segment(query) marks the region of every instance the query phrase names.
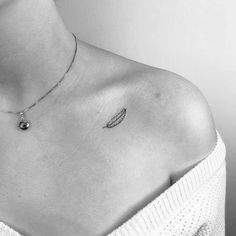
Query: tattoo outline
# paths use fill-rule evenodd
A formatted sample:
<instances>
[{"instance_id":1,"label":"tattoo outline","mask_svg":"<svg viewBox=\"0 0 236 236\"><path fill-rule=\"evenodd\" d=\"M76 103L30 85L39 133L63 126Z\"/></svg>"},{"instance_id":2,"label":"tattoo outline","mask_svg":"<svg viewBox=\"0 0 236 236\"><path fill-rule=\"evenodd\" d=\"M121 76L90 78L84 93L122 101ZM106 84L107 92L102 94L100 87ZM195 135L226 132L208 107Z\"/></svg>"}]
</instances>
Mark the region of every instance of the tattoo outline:
<instances>
[{"instance_id":1,"label":"tattoo outline","mask_svg":"<svg viewBox=\"0 0 236 236\"><path fill-rule=\"evenodd\" d=\"M101 127L104 128L112 128L116 126L123 121L123 120L126 115L126 110L128 109L124 108L120 111L120 112L111 119L106 125L107 126Z\"/></svg>"}]
</instances>

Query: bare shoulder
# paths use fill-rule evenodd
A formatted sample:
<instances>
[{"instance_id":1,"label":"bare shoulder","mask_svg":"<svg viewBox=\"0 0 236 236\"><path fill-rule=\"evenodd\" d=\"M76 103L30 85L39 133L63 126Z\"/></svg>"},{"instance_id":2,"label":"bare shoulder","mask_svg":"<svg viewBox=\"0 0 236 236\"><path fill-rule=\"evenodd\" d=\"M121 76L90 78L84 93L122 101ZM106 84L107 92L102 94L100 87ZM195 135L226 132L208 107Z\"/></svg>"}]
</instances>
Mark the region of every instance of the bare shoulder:
<instances>
[{"instance_id":1,"label":"bare shoulder","mask_svg":"<svg viewBox=\"0 0 236 236\"><path fill-rule=\"evenodd\" d=\"M139 105L140 114L143 118L145 128L147 133L153 137L153 142L162 149L161 152L165 154L166 159L170 165L173 180L177 179L205 157L214 147L217 139L214 122L210 108L206 99L200 90L196 86L186 79L179 75L172 72L148 66L143 66L139 76L137 76L135 100Z\"/></svg>"},{"instance_id":2,"label":"bare shoulder","mask_svg":"<svg viewBox=\"0 0 236 236\"><path fill-rule=\"evenodd\" d=\"M215 127L210 108L204 96L198 88L185 78L175 73L140 63L107 51L93 47L90 51L91 65L99 63L96 70L96 77L95 83L99 82L99 87L106 91L109 86L109 97L118 95L116 99L112 99L112 104L106 103L107 110L113 110L114 105L114 101L126 101L128 115L123 122L119 129L124 129L120 132L126 132L136 138L139 136L145 137L150 146L149 155L152 149L153 159L156 155L157 160L166 161L172 174L173 180L177 179L197 163L203 159L214 148L216 141L216 136ZM121 98L125 93L125 99ZM100 75L99 79L96 78Z\"/></svg>"}]
</instances>

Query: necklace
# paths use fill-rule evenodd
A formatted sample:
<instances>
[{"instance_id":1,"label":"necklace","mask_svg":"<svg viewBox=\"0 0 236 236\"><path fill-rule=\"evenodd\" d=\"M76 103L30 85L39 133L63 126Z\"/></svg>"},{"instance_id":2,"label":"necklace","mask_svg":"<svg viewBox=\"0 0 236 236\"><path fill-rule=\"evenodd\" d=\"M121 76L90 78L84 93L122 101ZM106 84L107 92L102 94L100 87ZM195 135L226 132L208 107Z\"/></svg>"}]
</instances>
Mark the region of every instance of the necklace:
<instances>
[{"instance_id":1,"label":"necklace","mask_svg":"<svg viewBox=\"0 0 236 236\"><path fill-rule=\"evenodd\" d=\"M19 120L17 123L18 128L21 130L26 130L30 128L32 123L28 120L26 118L25 113L29 111L29 110L35 106L41 101L59 85L64 80L65 76L70 70L70 69L72 66L76 56L77 52L77 40L76 36L72 33L73 37L74 35L75 43L75 49L73 57L71 62L68 68L64 74L58 82L48 91L41 97L35 102L31 105L23 110L19 111L0 111L0 112L5 113L18 115L19 116Z\"/></svg>"}]
</instances>

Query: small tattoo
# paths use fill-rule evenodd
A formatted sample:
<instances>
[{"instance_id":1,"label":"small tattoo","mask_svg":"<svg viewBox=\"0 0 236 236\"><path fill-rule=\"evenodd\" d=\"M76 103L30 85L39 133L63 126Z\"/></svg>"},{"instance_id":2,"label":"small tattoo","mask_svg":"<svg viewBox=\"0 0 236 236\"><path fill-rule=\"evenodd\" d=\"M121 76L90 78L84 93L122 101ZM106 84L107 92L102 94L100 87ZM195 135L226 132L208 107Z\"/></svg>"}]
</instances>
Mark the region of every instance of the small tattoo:
<instances>
[{"instance_id":1,"label":"small tattoo","mask_svg":"<svg viewBox=\"0 0 236 236\"><path fill-rule=\"evenodd\" d=\"M120 112L111 119L103 128L112 128L119 124L120 123L121 123L124 118L126 114L126 108L123 108Z\"/></svg>"}]
</instances>

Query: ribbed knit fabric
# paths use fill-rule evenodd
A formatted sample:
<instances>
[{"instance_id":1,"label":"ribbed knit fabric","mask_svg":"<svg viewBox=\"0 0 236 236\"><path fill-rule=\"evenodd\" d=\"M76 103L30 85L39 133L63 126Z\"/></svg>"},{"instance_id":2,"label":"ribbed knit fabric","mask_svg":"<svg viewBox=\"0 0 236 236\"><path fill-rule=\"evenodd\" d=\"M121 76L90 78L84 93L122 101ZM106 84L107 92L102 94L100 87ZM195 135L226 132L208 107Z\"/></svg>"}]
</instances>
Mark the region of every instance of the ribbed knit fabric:
<instances>
[{"instance_id":1,"label":"ribbed knit fabric","mask_svg":"<svg viewBox=\"0 0 236 236\"><path fill-rule=\"evenodd\" d=\"M189 236L225 236L225 211L226 177L226 164L225 157L226 151L225 146L218 132L217 133L217 142L214 150L193 168L189 171L176 182L144 207L138 211L131 218L107 235L108 236ZM0 222L0 236L21 236L5 224Z\"/></svg>"}]
</instances>

